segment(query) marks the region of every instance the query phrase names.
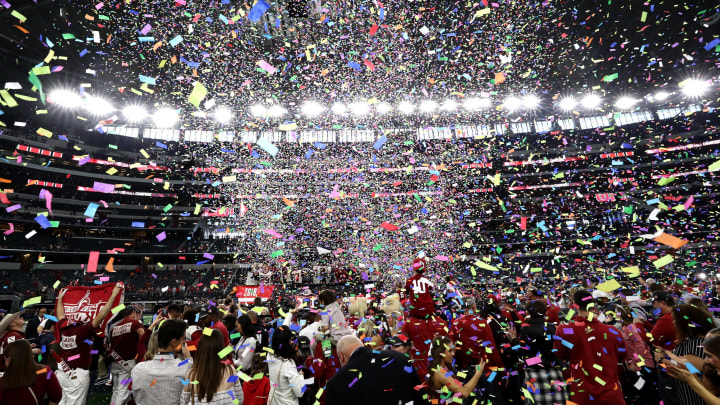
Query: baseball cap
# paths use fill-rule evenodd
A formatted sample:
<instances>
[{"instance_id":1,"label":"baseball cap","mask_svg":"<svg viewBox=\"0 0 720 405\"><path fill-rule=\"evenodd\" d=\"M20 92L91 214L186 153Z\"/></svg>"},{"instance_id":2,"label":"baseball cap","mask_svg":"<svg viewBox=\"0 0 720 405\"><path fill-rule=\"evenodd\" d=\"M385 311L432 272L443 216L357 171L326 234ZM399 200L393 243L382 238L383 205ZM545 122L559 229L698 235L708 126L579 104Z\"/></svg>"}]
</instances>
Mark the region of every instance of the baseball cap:
<instances>
[{"instance_id":1,"label":"baseball cap","mask_svg":"<svg viewBox=\"0 0 720 405\"><path fill-rule=\"evenodd\" d=\"M209 307L202 307L198 310L199 315L198 319L201 319L209 315L216 314L218 314L218 310L216 306L211 306Z\"/></svg>"},{"instance_id":2,"label":"baseball cap","mask_svg":"<svg viewBox=\"0 0 720 405\"><path fill-rule=\"evenodd\" d=\"M667 303L669 305L674 305L674 298L671 294L666 291L662 290L654 291L652 296L653 302L656 301L663 301Z\"/></svg>"},{"instance_id":3,"label":"baseball cap","mask_svg":"<svg viewBox=\"0 0 720 405\"><path fill-rule=\"evenodd\" d=\"M603 298L610 298L610 295L607 293L603 291L597 289L592 292L592 296L594 299Z\"/></svg>"},{"instance_id":4,"label":"baseball cap","mask_svg":"<svg viewBox=\"0 0 720 405\"><path fill-rule=\"evenodd\" d=\"M406 335L402 333L399 333L395 336L393 336L386 339L387 344L392 346L395 347L404 346L402 345L409 346L410 344L410 338Z\"/></svg>"}]
</instances>

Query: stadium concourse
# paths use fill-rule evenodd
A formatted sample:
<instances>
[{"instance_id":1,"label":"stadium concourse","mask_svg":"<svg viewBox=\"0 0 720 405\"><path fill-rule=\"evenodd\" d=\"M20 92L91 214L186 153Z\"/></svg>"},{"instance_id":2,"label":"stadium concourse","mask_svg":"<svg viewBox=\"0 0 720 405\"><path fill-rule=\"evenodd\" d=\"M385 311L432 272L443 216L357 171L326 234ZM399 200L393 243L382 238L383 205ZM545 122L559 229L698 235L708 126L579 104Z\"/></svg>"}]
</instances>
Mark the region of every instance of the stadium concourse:
<instances>
[{"instance_id":1,"label":"stadium concourse","mask_svg":"<svg viewBox=\"0 0 720 405\"><path fill-rule=\"evenodd\" d=\"M716 2L481 1L277 0L74 1L0 0L0 322L0 405L116 405L468 404L720 405L720 212L720 116L720 8Z\"/></svg>"}]
</instances>

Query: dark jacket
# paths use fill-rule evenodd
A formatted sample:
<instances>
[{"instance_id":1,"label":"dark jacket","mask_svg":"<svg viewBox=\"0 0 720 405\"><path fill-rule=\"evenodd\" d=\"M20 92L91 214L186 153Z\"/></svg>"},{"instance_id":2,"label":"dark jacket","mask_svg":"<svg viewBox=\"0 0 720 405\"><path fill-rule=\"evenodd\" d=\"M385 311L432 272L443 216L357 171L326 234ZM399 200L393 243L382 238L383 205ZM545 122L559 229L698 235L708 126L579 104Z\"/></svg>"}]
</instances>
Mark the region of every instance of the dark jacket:
<instances>
[{"instance_id":1,"label":"dark jacket","mask_svg":"<svg viewBox=\"0 0 720 405\"><path fill-rule=\"evenodd\" d=\"M556 326L550 323L546 323L544 319L538 318L526 318L520 332L520 340L524 342L520 344L522 356L524 360L540 355L542 362L528 367L535 368L545 368L559 365L559 361L555 355L554 350L554 342L553 337L556 332Z\"/></svg>"},{"instance_id":2,"label":"dark jacket","mask_svg":"<svg viewBox=\"0 0 720 405\"><path fill-rule=\"evenodd\" d=\"M421 383L407 356L399 352L384 350L376 351L364 347L356 350L351 356L347 364L343 367L329 380L325 391L326 397L326 405L373 405L407 403L411 401L416 405L429 403L424 397L425 391L419 388Z\"/></svg>"}]
</instances>

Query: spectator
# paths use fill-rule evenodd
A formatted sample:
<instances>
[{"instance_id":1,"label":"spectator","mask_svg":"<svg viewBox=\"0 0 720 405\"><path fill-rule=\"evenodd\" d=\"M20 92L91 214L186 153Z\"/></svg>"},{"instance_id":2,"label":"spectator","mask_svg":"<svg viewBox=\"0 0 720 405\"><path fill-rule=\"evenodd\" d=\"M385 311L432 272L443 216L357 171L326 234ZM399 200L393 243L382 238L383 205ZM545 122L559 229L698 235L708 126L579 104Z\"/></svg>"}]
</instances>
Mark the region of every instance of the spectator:
<instances>
[{"instance_id":1,"label":"spectator","mask_svg":"<svg viewBox=\"0 0 720 405\"><path fill-rule=\"evenodd\" d=\"M36 405L45 403L46 397L49 405L57 405L61 400L63 393L55 373L48 367L37 364L33 358L31 344L26 340L19 340L8 344L5 348L4 362L6 366L6 372L0 380L0 405Z\"/></svg>"},{"instance_id":2,"label":"spectator","mask_svg":"<svg viewBox=\"0 0 720 405\"><path fill-rule=\"evenodd\" d=\"M415 274L406 281L404 292L405 296L408 300L410 308L410 316L425 319L430 317L435 314L435 305L433 295L434 284L427 278L424 275L426 267L426 262L424 258L418 258L413 261L413 267Z\"/></svg>"},{"instance_id":3,"label":"spectator","mask_svg":"<svg viewBox=\"0 0 720 405\"><path fill-rule=\"evenodd\" d=\"M207 307L202 307L199 309L198 322L198 328L192 333L191 340L192 340L191 344L196 347L203 333L203 328L210 328L218 330L221 332L223 337L225 346L229 346L230 344L229 333L225 326L218 318L218 309L214 306Z\"/></svg>"},{"instance_id":4,"label":"spectator","mask_svg":"<svg viewBox=\"0 0 720 405\"><path fill-rule=\"evenodd\" d=\"M650 332L652 336L651 340L651 344L667 350L673 350L676 344L675 340L676 336L675 327L673 323L672 312L675 303L672 295L665 291L660 290L654 292L652 298L652 303L654 311L659 315L655 325Z\"/></svg>"},{"instance_id":5,"label":"spectator","mask_svg":"<svg viewBox=\"0 0 720 405\"><path fill-rule=\"evenodd\" d=\"M525 318L519 333L519 340L514 338L511 344L515 347L521 347L522 356L525 364L524 375L525 387L533 398L525 398L525 403L533 403L539 405L551 405L556 403L561 404L566 402L567 398L562 370L553 349L553 337L556 333L556 326L551 322L547 312L547 300L541 298L527 303Z\"/></svg>"},{"instance_id":6,"label":"spectator","mask_svg":"<svg viewBox=\"0 0 720 405\"><path fill-rule=\"evenodd\" d=\"M686 384L696 393L702 398L703 403L710 405L720 405L720 399L717 394L712 392L696 375L690 372L686 366L682 364L668 366L668 373L674 378ZM705 361L717 370L720 369L720 336L715 335L703 340L703 346L704 352L706 356Z\"/></svg>"},{"instance_id":7,"label":"spectator","mask_svg":"<svg viewBox=\"0 0 720 405\"><path fill-rule=\"evenodd\" d=\"M113 383L113 392L111 400L111 404L118 405L124 405L130 395L130 391L128 385L132 368L137 364L136 358L138 354L138 344L145 331L140 321L140 312L134 306L127 306L119 315L120 321L115 324L110 331L109 335L110 345L108 352L114 361L111 365L111 371Z\"/></svg>"},{"instance_id":8,"label":"spectator","mask_svg":"<svg viewBox=\"0 0 720 405\"><path fill-rule=\"evenodd\" d=\"M175 319L168 319L161 324L157 332L159 349L153 359L139 364L131 372L133 383L132 387L134 399L138 405L176 405L181 403L183 388L183 384L181 380L185 378L193 364L185 340L185 333L187 326L183 321ZM177 353L181 353L183 358L177 358Z\"/></svg>"},{"instance_id":9,"label":"spectator","mask_svg":"<svg viewBox=\"0 0 720 405\"><path fill-rule=\"evenodd\" d=\"M115 299L122 289L121 283L117 283L113 289L111 296L92 321L86 324L70 324L66 318L63 303L63 297L67 289L62 289L59 294L56 305L60 339L60 362L57 372L58 380L63 390L63 396L61 405L85 405L90 383L90 374L89 370L92 362L92 357L91 353L97 329L110 312Z\"/></svg>"},{"instance_id":10,"label":"spectator","mask_svg":"<svg viewBox=\"0 0 720 405\"><path fill-rule=\"evenodd\" d=\"M41 333L38 329L42 322L46 320L44 316L47 312L47 307L40 307L36 316L30 317L32 318L28 320L27 325L25 332L26 337L29 341L35 338Z\"/></svg>"},{"instance_id":11,"label":"spectator","mask_svg":"<svg viewBox=\"0 0 720 405\"><path fill-rule=\"evenodd\" d=\"M214 329L210 335L204 335L200 338L192 367L188 372L186 379L190 381L198 381L198 384L186 384L183 393L183 404L195 403L220 405L225 404L230 404L236 399L243 404L243 392L233 366L225 362L217 355L225 349L222 333Z\"/></svg>"},{"instance_id":12,"label":"spectator","mask_svg":"<svg viewBox=\"0 0 720 405\"><path fill-rule=\"evenodd\" d=\"M0 335L0 378L5 371L6 365L3 360L4 350L7 345L19 340L26 339L22 329L25 324L22 312L19 312L14 314L5 316L0 324L0 331L3 331ZM40 349L33 349L34 354L40 354Z\"/></svg>"},{"instance_id":13,"label":"spectator","mask_svg":"<svg viewBox=\"0 0 720 405\"><path fill-rule=\"evenodd\" d=\"M265 353L254 353L252 360L252 366L249 375L253 377L252 380L244 382L242 386L244 395L244 400L243 405L268 405L268 397L270 390L270 382L267 376L268 372L267 362L265 360Z\"/></svg>"},{"instance_id":14,"label":"spectator","mask_svg":"<svg viewBox=\"0 0 720 405\"><path fill-rule=\"evenodd\" d=\"M639 319L634 317L635 309L628 306L617 306L618 318L622 325L621 332L625 341L626 351L625 371L623 382L623 390L627 399L634 404L655 404L659 402L656 386L656 371L655 362L649 345L643 338L646 334ZM637 384L641 378L643 382Z\"/></svg>"},{"instance_id":15,"label":"spectator","mask_svg":"<svg viewBox=\"0 0 720 405\"><path fill-rule=\"evenodd\" d=\"M672 316L672 310L675 304L673 296L661 289L653 290L652 301L653 310L657 317L658 317L654 326L650 332L651 337L650 344L660 349L659 355L664 350L673 350L675 347L676 332ZM665 404L676 404L679 400L674 381L663 371L661 367L657 367L657 380L660 396ZM658 288L657 283L653 283L652 287Z\"/></svg>"},{"instance_id":16,"label":"spectator","mask_svg":"<svg viewBox=\"0 0 720 405\"><path fill-rule=\"evenodd\" d=\"M451 339L444 336L439 336L432 340L430 355L431 361L429 365L430 375L428 379L428 386L430 391L429 396L434 402L442 397L447 397L449 393L456 394L464 399L474 395L474 391L483 374L485 363L482 359L476 367L471 377L464 385L453 376L458 376L454 368L454 357L456 349Z\"/></svg>"},{"instance_id":17,"label":"spectator","mask_svg":"<svg viewBox=\"0 0 720 405\"><path fill-rule=\"evenodd\" d=\"M339 298L333 290L323 290L318 295L319 304L324 308L321 314L321 331L324 333L328 333L333 343L336 344L342 337L353 333L351 329L349 328L342 310L340 306L337 302Z\"/></svg>"},{"instance_id":18,"label":"spectator","mask_svg":"<svg viewBox=\"0 0 720 405\"><path fill-rule=\"evenodd\" d=\"M571 378L569 386L569 400L579 404L612 405L624 405L625 401L620 386L620 381L617 364L625 360L625 348L622 336L618 330L599 321L596 313L591 311L597 310L593 302L591 293L586 290L578 290L573 295L573 301L576 307L578 315L572 323L562 325L557 328L555 346L559 358L569 361L569 371Z\"/></svg>"},{"instance_id":19,"label":"spectator","mask_svg":"<svg viewBox=\"0 0 720 405\"><path fill-rule=\"evenodd\" d=\"M423 390L419 389L420 381L412 367L407 356L395 351L375 350L365 347L360 339L352 335L343 337L338 343L337 350L342 367L328 382L326 390L326 405L385 404L396 404L400 403L427 404Z\"/></svg>"},{"instance_id":20,"label":"spectator","mask_svg":"<svg viewBox=\"0 0 720 405\"><path fill-rule=\"evenodd\" d=\"M478 316L478 312L475 298L469 296L462 298L462 304L464 311L464 315L452 321L451 334L453 339L458 345L458 353L455 366L460 370L464 370L478 364L480 356L487 361L489 367L504 368L499 350L496 346L492 332L484 319Z\"/></svg>"},{"instance_id":21,"label":"spectator","mask_svg":"<svg viewBox=\"0 0 720 405\"><path fill-rule=\"evenodd\" d=\"M704 353L702 346L705 335L715 327L712 321L712 316L707 310L688 304L679 304L672 312L672 316L676 332L677 345L672 351L674 355L693 365L697 370L702 370L704 361ZM677 379L676 384L678 396L682 404L693 405L703 405L703 401L699 394L692 389L686 382Z\"/></svg>"},{"instance_id":22,"label":"spectator","mask_svg":"<svg viewBox=\"0 0 720 405\"><path fill-rule=\"evenodd\" d=\"M269 378L271 386L268 403L272 405L295 405L299 404L299 399L303 394L305 384L302 372L298 372L296 363L292 360L295 354L295 346L293 333L289 327L283 325L273 330L271 341L272 354L268 355L268 360Z\"/></svg>"},{"instance_id":23,"label":"spectator","mask_svg":"<svg viewBox=\"0 0 720 405\"><path fill-rule=\"evenodd\" d=\"M247 315L242 315L237 319L235 328L241 337L234 349L234 356L235 366L244 372L248 372L252 364L252 360L256 351L257 343L256 336L253 332L252 323L250 319Z\"/></svg>"}]
</instances>

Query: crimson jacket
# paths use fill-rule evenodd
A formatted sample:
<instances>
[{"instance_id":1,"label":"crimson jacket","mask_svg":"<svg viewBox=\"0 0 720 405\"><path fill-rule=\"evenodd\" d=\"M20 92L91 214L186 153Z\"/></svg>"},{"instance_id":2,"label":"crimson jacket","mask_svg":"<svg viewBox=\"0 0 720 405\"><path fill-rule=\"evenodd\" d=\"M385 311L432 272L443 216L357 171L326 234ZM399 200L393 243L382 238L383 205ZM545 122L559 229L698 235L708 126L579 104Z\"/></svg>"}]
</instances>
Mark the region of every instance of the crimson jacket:
<instances>
[{"instance_id":1,"label":"crimson jacket","mask_svg":"<svg viewBox=\"0 0 720 405\"><path fill-rule=\"evenodd\" d=\"M675 329L672 318L672 311L669 311L664 314L657 320L655 325L650 332L651 336L651 344L671 351L676 347L675 339L676 339Z\"/></svg>"},{"instance_id":2,"label":"crimson jacket","mask_svg":"<svg viewBox=\"0 0 720 405\"><path fill-rule=\"evenodd\" d=\"M624 340L622 334L616 328L599 322L595 316L591 321L584 317L576 317L572 323L559 325L557 328L554 347L557 351L557 357L569 361L569 371L571 378L569 386L570 400L577 404L610 405L621 405L625 404L620 381L618 364L623 362L626 356Z\"/></svg>"}]
</instances>

